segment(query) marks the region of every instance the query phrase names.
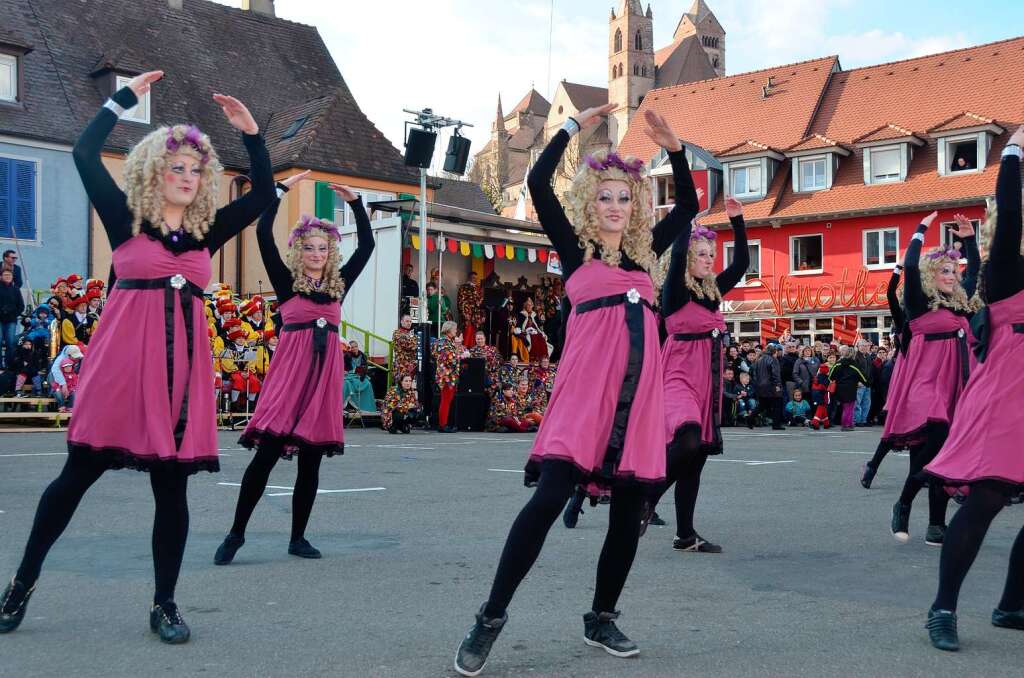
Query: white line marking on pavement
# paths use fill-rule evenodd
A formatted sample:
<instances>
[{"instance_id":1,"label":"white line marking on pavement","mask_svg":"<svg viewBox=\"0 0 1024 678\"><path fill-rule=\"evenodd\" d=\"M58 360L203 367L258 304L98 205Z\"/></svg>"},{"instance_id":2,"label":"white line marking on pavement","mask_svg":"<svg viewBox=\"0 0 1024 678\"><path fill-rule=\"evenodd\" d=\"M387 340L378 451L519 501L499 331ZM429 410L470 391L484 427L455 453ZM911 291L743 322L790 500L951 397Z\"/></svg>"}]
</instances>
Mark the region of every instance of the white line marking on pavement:
<instances>
[{"instance_id":1,"label":"white line marking on pavement","mask_svg":"<svg viewBox=\"0 0 1024 678\"><path fill-rule=\"evenodd\" d=\"M795 463L796 460L783 460L771 461L753 460L731 459L708 459L708 461L734 463L742 463L749 466L771 465L778 464Z\"/></svg>"},{"instance_id":2,"label":"white line marking on pavement","mask_svg":"<svg viewBox=\"0 0 1024 678\"><path fill-rule=\"evenodd\" d=\"M494 442L507 442L511 443L526 442L533 442L532 439L516 439L500 437L492 437L488 438L478 437L471 437L459 436L463 440Z\"/></svg>"},{"instance_id":3,"label":"white line marking on pavement","mask_svg":"<svg viewBox=\"0 0 1024 678\"><path fill-rule=\"evenodd\" d=\"M374 446L375 447L390 449L410 449L431 450L436 449L432 447L411 445L393 444L382 444Z\"/></svg>"},{"instance_id":4,"label":"white line marking on pavement","mask_svg":"<svg viewBox=\"0 0 1024 678\"><path fill-rule=\"evenodd\" d=\"M7 457L24 457L47 456L66 456L68 452L51 452L47 453L26 453L4 454L0 454L0 458Z\"/></svg>"},{"instance_id":5,"label":"white line marking on pavement","mask_svg":"<svg viewBox=\"0 0 1024 678\"><path fill-rule=\"evenodd\" d=\"M317 490L317 494L348 493L355 493L379 491L383 491L387 489L383 487L372 487L370 488L340 489L338 490ZM290 496L294 493L290 491L288 492L272 493L268 493L267 496Z\"/></svg>"},{"instance_id":6,"label":"white line marking on pavement","mask_svg":"<svg viewBox=\"0 0 1024 678\"><path fill-rule=\"evenodd\" d=\"M222 482L218 482L218 485L226 486L241 487L241 483ZM273 486L267 485L266 487L269 489L275 489L292 490L292 487L282 486Z\"/></svg>"},{"instance_id":7,"label":"white line marking on pavement","mask_svg":"<svg viewBox=\"0 0 1024 678\"><path fill-rule=\"evenodd\" d=\"M492 468L487 471L497 472L520 473L525 473L525 470L521 469L500 469Z\"/></svg>"}]
</instances>

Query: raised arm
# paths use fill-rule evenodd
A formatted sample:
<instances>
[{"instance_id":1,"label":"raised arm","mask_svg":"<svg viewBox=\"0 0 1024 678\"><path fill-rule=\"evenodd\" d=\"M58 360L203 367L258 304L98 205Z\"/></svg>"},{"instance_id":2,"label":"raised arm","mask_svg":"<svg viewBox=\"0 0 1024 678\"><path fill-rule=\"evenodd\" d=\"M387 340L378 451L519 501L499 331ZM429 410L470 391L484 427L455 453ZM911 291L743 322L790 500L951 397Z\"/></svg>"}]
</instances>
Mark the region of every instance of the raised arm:
<instances>
[{"instance_id":1,"label":"raised arm","mask_svg":"<svg viewBox=\"0 0 1024 678\"><path fill-rule=\"evenodd\" d=\"M95 208L109 240L111 249L115 249L132 237L131 225L132 215L128 207L126 197L102 162L101 153L104 143L122 113L138 104L138 97L149 91L151 85L162 77L162 71L155 71L137 76L130 83L113 94L81 134L72 151L74 161L90 201Z\"/></svg>"},{"instance_id":2,"label":"raised arm","mask_svg":"<svg viewBox=\"0 0 1024 678\"><path fill-rule=\"evenodd\" d=\"M986 290L989 303L1007 298L1024 289L1024 272L1020 253L1022 234L1022 205L1020 169L1022 149L1024 142L1024 126L1013 134L1003 153L996 188L997 221L989 248L989 262L986 268Z\"/></svg>"},{"instance_id":3,"label":"raised arm","mask_svg":"<svg viewBox=\"0 0 1024 678\"><path fill-rule=\"evenodd\" d=\"M733 256L733 262L717 276L716 281L720 293L724 295L733 289L744 276L749 268L750 261L749 250L741 202L730 196L726 201L726 210L734 233Z\"/></svg>"},{"instance_id":4,"label":"raised arm","mask_svg":"<svg viewBox=\"0 0 1024 678\"><path fill-rule=\"evenodd\" d=\"M278 197L264 211L259 220L256 231L257 240L263 264L279 303L282 303L295 294L293 291L294 277L282 258L275 241L273 231L273 226L280 202L280 197L288 189L282 184L278 184Z\"/></svg>"},{"instance_id":5,"label":"raised arm","mask_svg":"<svg viewBox=\"0 0 1024 678\"><path fill-rule=\"evenodd\" d=\"M340 274L345 283L345 289L347 293L369 260L375 246L371 224L360 197L349 188L344 186L332 184L332 189L346 201L350 207L356 220L357 232L357 248L340 270Z\"/></svg>"},{"instance_id":6,"label":"raised arm","mask_svg":"<svg viewBox=\"0 0 1024 678\"><path fill-rule=\"evenodd\" d=\"M904 326L906 319L898 297L897 292L903 268L899 263L894 268L887 287L886 296L889 308L890 314L893 320L893 327L897 332L901 332Z\"/></svg>"},{"instance_id":7,"label":"raised arm","mask_svg":"<svg viewBox=\"0 0 1024 678\"><path fill-rule=\"evenodd\" d=\"M688 303L691 298L691 293L685 282L685 275L688 265L688 257L689 243L692 231L692 219L676 237L672 245L669 264L662 292L661 306L663 316L670 316Z\"/></svg>"},{"instance_id":8,"label":"raised arm","mask_svg":"<svg viewBox=\"0 0 1024 678\"><path fill-rule=\"evenodd\" d=\"M250 191L217 211L206 240L207 247L211 255L253 222L266 208L275 197L275 191L270 159L264 140L254 119L244 104L232 97L214 93L214 99L221 107L230 124L242 133L242 138L250 159L249 177L251 185Z\"/></svg>"},{"instance_id":9,"label":"raised arm","mask_svg":"<svg viewBox=\"0 0 1024 678\"><path fill-rule=\"evenodd\" d=\"M976 237L972 235L962 239L965 254L967 261L967 266L962 280L962 284L969 298L973 296L977 288L978 277L981 265L981 261L979 249Z\"/></svg>"},{"instance_id":10,"label":"raised arm","mask_svg":"<svg viewBox=\"0 0 1024 678\"><path fill-rule=\"evenodd\" d=\"M920 260L925 234L930 226L937 216L937 212L927 215L917 229L905 254L904 266L905 270L904 289L904 303L908 321L916 318L928 311L928 300L923 291L921 283Z\"/></svg>"},{"instance_id":11,"label":"raised arm","mask_svg":"<svg viewBox=\"0 0 1024 678\"><path fill-rule=\"evenodd\" d=\"M677 136L665 118L649 109L644 116L644 131L647 136L668 152L675 186L675 204L670 212L654 226L652 248L659 256L669 248L684 229L688 228L700 209L698 198L683 147Z\"/></svg>"},{"instance_id":12,"label":"raised arm","mask_svg":"<svg viewBox=\"0 0 1024 678\"><path fill-rule=\"evenodd\" d=\"M533 166L527 178L527 184L533 204L542 228L548 236L560 258L565 279L583 263L583 251L579 244L579 239L552 187L552 178L571 138L570 131L574 134L579 131L579 124L571 118L566 124L549 142Z\"/></svg>"}]
</instances>

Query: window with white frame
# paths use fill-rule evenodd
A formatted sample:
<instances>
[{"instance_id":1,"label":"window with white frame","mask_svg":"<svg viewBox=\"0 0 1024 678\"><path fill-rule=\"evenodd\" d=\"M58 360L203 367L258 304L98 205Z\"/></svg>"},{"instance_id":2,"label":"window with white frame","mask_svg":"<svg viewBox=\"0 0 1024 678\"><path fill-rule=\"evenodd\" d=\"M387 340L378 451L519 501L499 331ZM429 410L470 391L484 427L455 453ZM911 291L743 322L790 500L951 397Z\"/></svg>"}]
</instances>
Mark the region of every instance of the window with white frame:
<instances>
[{"instance_id":1,"label":"window with white frame","mask_svg":"<svg viewBox=\"0 0 1024 678\"><path fill-rule=\"evenodd\" d=\"M863 238L863 264L869 269L889 268L898 262L898 237L899 231L896 227L864 231Z\"/></svg>"},{"instance_id":2,"label":"window with white frame","mask_svg":"<svg viewBox=\"0 0 1024 678\"><path fill-rule=\"evenodd\" d=\"M14 102L18 100L18 59L15 55L7 54L0 54L0 101L5 101Z\"/></svg>"},{"instance_id":3,"label":"window with white frame","mask_svg":"<svg viewBox=\"0 0 1024 678\"><path fill-rule=\"evenodd\" d=\"M890 183L899 181L901 176L901 149L899 146L870 148L870 180L872 184Z\"/></svg>"},{"instance_id":4,"label":"window with white frame","mask_svg":"<svg viewBox=\"0 0 1024 678\"><path fill-rule=\"evenodd\" d=\"M749 263L746 274L741 279L738 285L741 286L748 284L747 281L753 278L759 278L760 274L760 254L761 246L759 240L748 241ZM734 254L735 242L731 241L723 243L724 253L724 267L730 266L734 259ZM756 280L753 285L759 284Z\"/></svg>"},{"instance_id":5,"label":"window with white frame","mask_svg":"<svg viewBox=\"0 0 1024 678\"><path fill-rule=\"evenodd\" d=\"M738 198L747 197L753 197L761 194L761 169L760 164L750 165L730 168L730 189L731 195Z\"/></svg>"},{"instance_id":6,"label":"window with white frame","mask_svg":"<svg viewBox=\"0 0 1024 678\"><path fill-rule=\"evenodd\" d=\"M815 157L813 158L800 159L798 163L799 173L799 191L812 191L826 189L826 167L827 159L824 157Z\"/></svg>"},{"instance_id":7,"label":"window with white frame","mask_svg":"<svg viewBox=\"0 0 1024 678\"><path fill-rule=\"evenodd\" d=\"M358 196L362 197L363 203L371 217L371 222L379 222L391 217L390 213L379 210L371 212L369 203L395 200L397 196L393 193L361 191L355 191ZM336 197L334 215L335 225L339 227L356 226L355 217L348 203L342 201Z\"/></svg>"},{"instance_id":8,"label":"window with white frame","mask_svg":"<svg viewBox=\"0 0 1024 678\"><path fill-rule=\"evenodd\" d=\"M675 185L673 177L670 175L655 176L655 194L654 198L655 218L660 221L671 211L675 204Z\"/></svg>"},{"instance_id":9,"label":"window with white frame","mask_svg":"<svg viewBox=\"0 0 1024 678\"><path fill-rule=\"evenodd\" d=\"M964 172L971 172L977 170L977 158L978 152L976 135L968 139L951 139L947 141L947 151L946 156L949 162L949 173L954 174Z\"/></svg>"},{"instance_id":10,"label":"window with white frame","mask_svg":"<svg viewBox=\"0 0 1024 678\"><path fill-rule=\"evenodd\" d=\"M150 110L151 92L147 92L140 98L136 106L126 110L120 119L124 120L150 124ZM116 79L115 92L128 85L132 78L131 77L118 75Z\"/></svg>"},{"instance_id":11,"label":"window with white frame","mask_svg":"<svg viewBox=\"0 0 1024 678\"><path fill-rule=\"evenodd\" d=\"M819 234L814 235L794 236L790 237L791 265L791 273L800 274L821 273L823 269L823 236Z\"/></svg>"},{"instance_id":12,"label":"window with white frame","mask_svg":"<svg viewBox=\"0 0 1024 678\"><path fill-rule=\"evenodd\" d=\"M886 314L876 314L872 315L866 315L858 317L858 331L861 337L866 340L871 344L880 345L883 337L889 334L892 326L892 319L890 315Z\"/></svg>"},{"instance_id":13,"label":"window with white frame","mask_svg":"<svg viewBox=\"0 0 1024 678\"><path fill-rule=\"evenodd\" d=\"M744 341L748 341L755 344L760 342L760 321L755 320L751 321L726 321L727 330L732 336L734 342L738 344ZM742 355L742 359L746 359L746 355Z\"/></svg>"}]
</instances>

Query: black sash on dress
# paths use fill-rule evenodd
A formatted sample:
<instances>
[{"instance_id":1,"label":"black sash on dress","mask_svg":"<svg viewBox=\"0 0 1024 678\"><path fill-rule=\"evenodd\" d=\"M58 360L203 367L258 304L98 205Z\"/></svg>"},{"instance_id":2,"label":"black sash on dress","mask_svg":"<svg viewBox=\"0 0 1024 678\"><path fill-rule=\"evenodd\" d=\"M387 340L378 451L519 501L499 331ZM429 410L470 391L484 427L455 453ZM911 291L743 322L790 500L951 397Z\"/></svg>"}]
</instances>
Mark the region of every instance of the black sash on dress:
<instances>
[{"instance_id":1,"label":"black sash on dress","mask_svg":"<svg viewBox=\"0 0 1024 678\"><path fill-rule=\"evenodd\" d=\"M625 320L629 335L629 353L626 371L618 397L612 428L602 466L601 476L609 479L613 478L623 453L626 433L633 400L638 386L643 364L645 337L643 307L653 310L651 304L640 296L639 292L634 288L623 294L613 295L586 301L576 305L575 311L578 315L602 308L614 307L621 304L625 306Z\"/></svg>"},{"instance_id":2,"label":"black sash on dress","mask_svg":"<svg viewBox=\"0 0 1024 678\"><path fill-rule=\"evenodd\" d=\"M183 397L173 432L176 450L180 448L187 423L187 416L189 397L189 382L193 361L194 338L196 334L193 319L191 315L193 298L202 298L204 290L186 279L181 273L166 278L144 279L117 279L116 288L138 290L164 289L164 312L167 383L169 402L173 403L174 372L174 303L175 293L179 296L186 332L186 338L188 357L188 369L185 376Z\"/></svg>"}]
</instances>

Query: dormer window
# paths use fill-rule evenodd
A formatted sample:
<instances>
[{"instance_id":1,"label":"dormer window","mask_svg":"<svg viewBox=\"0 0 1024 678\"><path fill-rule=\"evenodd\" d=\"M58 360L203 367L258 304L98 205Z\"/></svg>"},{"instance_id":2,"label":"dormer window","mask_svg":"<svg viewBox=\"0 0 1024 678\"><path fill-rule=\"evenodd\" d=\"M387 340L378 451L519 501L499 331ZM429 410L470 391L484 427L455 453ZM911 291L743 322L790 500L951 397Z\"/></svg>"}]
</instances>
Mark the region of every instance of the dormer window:
<instances>
[{"instance_id":1,"label":"dormer window","mask_svg":"<svg viewBox=\"0 0 1024 678\"><path fill-rule=\"evenodd\" d=\"M739 199L746 198L754 198L758 197L761 191L761 168L760 163L737 165L730 166L729 174L731 190L731 195Z\"/></svg>"},{"instance_id":2,"label":"dormer window","mask_svg":"<svg viewBox=\"0 0 1024 678\"><path fill-rule=\"evenodd\" d=\"M925 141L906 128L890 123L877 128L854 140L854 144L863 149L863 177L865 185L882 184L905 181L915 148L925 146Z\"/></svg>"},{"instance_id":3,"label":"dormer window","mask_svg":"<svg viewBox=\"0 0 1024 678\"><path fill-rule=\"evenodd\" d=\"M826 189L826 174L827 158L822 157L812 157L804 159L799 159L798 163L799 181L800 191L812 191Z\"/></svg>"},{"instance_id":4,"label":"dormer window","mask_svg":"<svg viewBox=\"0 0 1024 678\"><path fill-rule=\"evenodd\" d=\"M1002 134L1006 131L991 119L966 111L929 130L929 134L936 139L937 149L938 172L940 176L952 176L962 174L979 172L985 169L988 154L994 137Z\"/></svg>"},{"instance_id":5,"label":"dormer window","mask_svg":"<svg viewBox=\"0 0 1024 678\"><path fill-rule=\"evenodd\" d=\"M865 149L865 161L868 165L869 183L876 184L895 182L900 182L903 175L901 168L903 144L899 145Z\"/></svg>"},{"instance_id":6,"label":"dormer window","mask_svg":"<svg viewBox=\"0 0 1024 678\"><path fill-rule=\"evenodd\" d=\"M146 92L139 100L138 104L125 112L121 117L122 120L132 121L146 124L150 124L151 114L151 106L150 104L151 92ZM115 92L128 85L133 76L121 75L116 75L115 86L114 90Z\"/></svg>"},{"instance_id":7,"label":"dormer window","mask_svg":"<svg viewBox=\"0 0 1024 678\"><path fill-rule=\"evenodd\" d=\"M9 102L15 102L19 99L18 76L18 59L16 55L4 53L0 53L0 101Z\"/></svg>"},{"instance_id":8,"label":"dormer window","mask_svg":"<svg viewBox=\"0 0 1024 678\"><path fill-rule=\"evenodd\" d=\"M780 164L786 157L770 147L754 141L746 141L725 150L718 157L722 164L725 184L725 194L744 201L760 200L764 198Z\"/></svg>"},{"instance_id":9,"label":"dormer window","mask_svg":"<svg viewBox=\"0 0 1024 678\"><path fill-rule=\"evenodd\" d=\"M841 158L852 154L849 150L831 139L820 134L813 134L786 150L786 156L792 161L792 188L794 192L811 192L830 189Z\"/></svg>"}]
</instances>

